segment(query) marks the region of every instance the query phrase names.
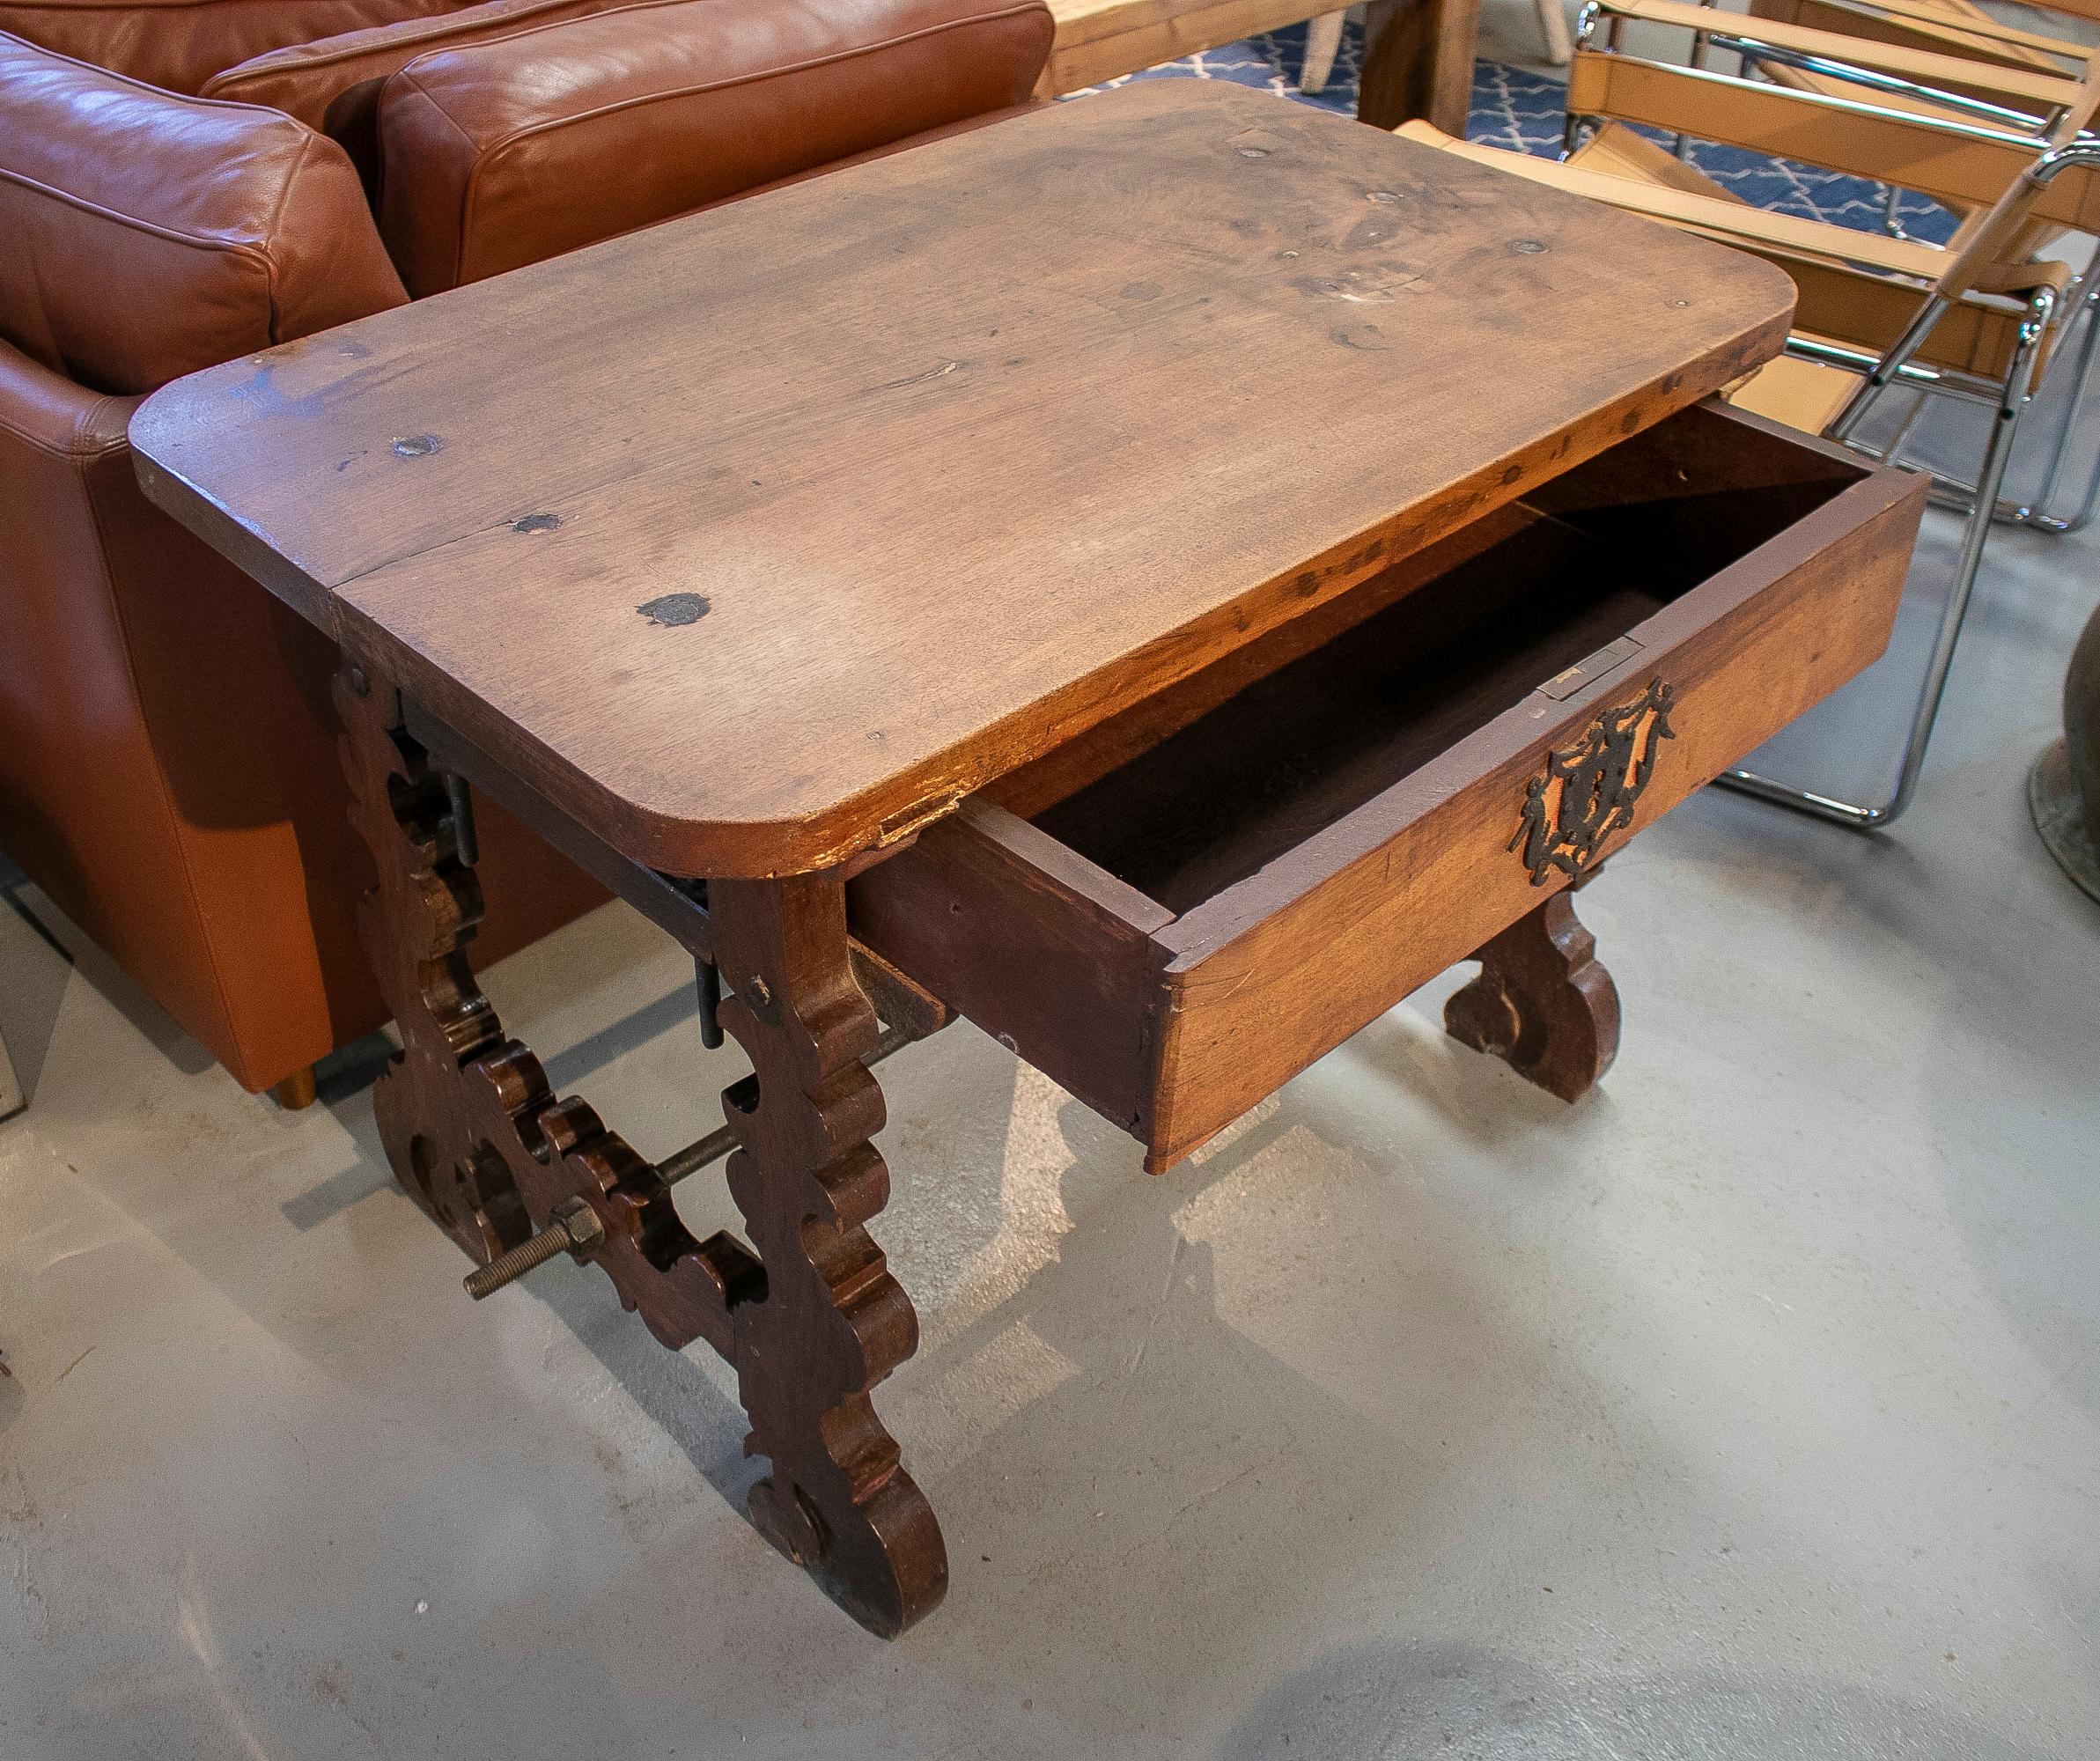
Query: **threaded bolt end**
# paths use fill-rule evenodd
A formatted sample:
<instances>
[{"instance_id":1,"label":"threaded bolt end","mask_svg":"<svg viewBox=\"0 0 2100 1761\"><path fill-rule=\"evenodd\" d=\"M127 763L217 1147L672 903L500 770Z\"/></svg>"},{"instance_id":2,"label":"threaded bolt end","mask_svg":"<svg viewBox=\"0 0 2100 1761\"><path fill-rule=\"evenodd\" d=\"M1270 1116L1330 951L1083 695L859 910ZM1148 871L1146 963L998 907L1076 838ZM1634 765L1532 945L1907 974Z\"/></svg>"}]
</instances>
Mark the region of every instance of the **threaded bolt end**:
<instances>
[{"instance_id":1,"label":"threaded bolt end","mask_svg":"<svg viewBox=\"0 0 2100 1761\"><path fill-rule=\"evenodd\" d=\"M482 1300L569 1249L571 1244L566 1224L556 1222L488 1264L468 1274L463 1281L465 1291L475 1301Z\"/></svg>"}]
</instances>

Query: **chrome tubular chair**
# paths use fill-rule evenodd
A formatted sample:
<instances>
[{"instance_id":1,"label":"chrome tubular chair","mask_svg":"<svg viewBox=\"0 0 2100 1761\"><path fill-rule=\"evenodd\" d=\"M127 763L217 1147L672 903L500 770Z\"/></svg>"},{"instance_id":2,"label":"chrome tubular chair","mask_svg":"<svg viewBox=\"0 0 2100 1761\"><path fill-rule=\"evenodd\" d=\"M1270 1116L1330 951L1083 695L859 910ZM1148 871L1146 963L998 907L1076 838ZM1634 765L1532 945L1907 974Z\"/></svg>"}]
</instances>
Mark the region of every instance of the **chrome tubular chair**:
<instances>
[{"instance_id":1,"label":"chrome tubular chair","mask_svg":"<svg viewBox=\"0 0 2100 1761\"><path fill-rule=\"evenodd\" d=\"M2034 42L1994 38L1983 57L1883 43L1670 0L1590 0L1581 13L1570 85L1566 169L1585 169L1602 126L1630 122L1815 165L1922 193L1964 213L1933 291L1919 296L1895 335L1846 335L1843 300L1886 308L1889 275L1917 274L1919 262L1892 262L1824 228L1821 250L1852 272L1846 286L1831 287L1827 262L1786 262L1802 295L1790 357L1861 376L1848 394L1809 414L1770 410L1872 456L1896 459L1928 395L1986 405L1993 415L1974 481L1932 471L1934 501L1967 517L1953 578L1889 794L1862 804L1738 770L1722 779L1744 792L1860 829L1890 825L1912 799L1991 524L2001 520L2061 534L2087 525L2100 497L2100 458L2095 458L2075 507L2056 507L2074 426L2100 350L2100 253L2076 276L2033 261L2034 249L2066 227L2100 234L2100 147L2089 132L2100 104L2100 53L2067 47L2046 70ZM2012 441L2045 368L2078 321L2085 322L2037 496L2029 503L2002 498ZM1654 201L1625 201L1629 188L1674 183L1736 209L1729 225L1674 221L1782 260L1743 207L1687 165L1678 175L1659 168L1669 156L1619 130L1616 184L1588 192L1654 213ZM1652 61L1624 50L1623 26L1633 18L1691 32L1697 63L1715 48L1742 56L1741 74ZM2010 347L1988 364L1964 356L1944 321L2010 297L2022 302ZM1863 416L1883 393L1899 387L1919 394L1891 440L1877 449L1858 437ZM2017 51L2018 66L1989 58Z\"/></svg>"},{"instance_id":2,"label":"chrome tubular chair","mask_svg":"<svg viewBox=\"0 0 2100 1761\"><path fill-rule=\"evenodd\" d=\"M1944 53L1670 0L1591 0L1581 14L1571 77L1564 158L1579 152L1584 136L1607 119L1657 127L1676 135L1680 153L1692 136L1875 181L1888 186L1891 217L1898 192L1912 189L1977 221L2041 151L2085 134L2091 123L2090 90L2100 77L2100 52L1995 24L1969 22ZM2084 324L2063 406L2032 500L1995 504L1996 519L2058 534L2082 529L2100 500L2100 457L2068 511L2058 505L2072 434L2100 352L2099 248L2059 297L2067 326ZM2008 261L2023 262L2065 228L2100 235L2100 181L2081 173L2037 200L2032 222L2008 242ZM1761 14L1787 7L1897 26L1964 0L1757 0ZM1631 19L1683 29L1691 35L1693 66L1653 61L1624 51L1623 26ZM1978 485L1934 472L1934 502L1965 513ZM1741 55L1743 74L1722 73L1703 64L1714 48Z\"/></svg>"},{"instance_id":3,"label":"chrome tubular chair","mask_svg":"<svg viewBox=\"0 0 2100 1761\"><path fill-rule=\"evenodd\" d=\"M1737 402L1849 445L1865 409L1884 390L1897 386L1986 408L1992 419L1947 601L1906 733L1893 790L1880 802L1857 804L1740 770L1721 779L1749 793L1859 829L1885 827L1900 816L1912 799L2021 416L2065 317L2068 273L2059 264L2009 262L2007 255L2072 174L2090 182L2100 169L2100 144L2082 133L2100 93L2100 80L2064 111L2054 144L2041 145L1949 248L1757 210L1724 193L1700 190L1701 175L1625 129L1605 140L1617 172L1592 168L1580 151L1565 163L1454 141L1423 123L1407 123L1397 132L1532 179L1582 194L1766 256L1796 280L1796 325L1784 359L1731 394Z\"/></svg>"}]
</instances>

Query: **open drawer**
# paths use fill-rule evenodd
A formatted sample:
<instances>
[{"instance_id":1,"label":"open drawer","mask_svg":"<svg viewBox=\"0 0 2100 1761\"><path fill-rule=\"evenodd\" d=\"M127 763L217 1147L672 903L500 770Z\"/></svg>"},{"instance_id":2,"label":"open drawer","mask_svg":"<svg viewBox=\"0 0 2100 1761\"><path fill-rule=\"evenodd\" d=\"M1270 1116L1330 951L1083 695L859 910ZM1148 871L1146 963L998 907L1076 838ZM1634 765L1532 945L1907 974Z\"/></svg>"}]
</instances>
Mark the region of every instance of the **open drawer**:
<instances>
[{"instance_id":1,"label":"open drawer","mask_svg":"<svg viewBox=\"0 0 2100 1761\"><path fill-rule=\"evenodd\" d=\"M1470 954L1878 657L1888 639L1923 504L1925 483L1713 403L1676 415L1003 780L851 883L854 935L1147 1146L1149 1168L1167 1167L1430 978Z\"/></svg>"}]
</instances>

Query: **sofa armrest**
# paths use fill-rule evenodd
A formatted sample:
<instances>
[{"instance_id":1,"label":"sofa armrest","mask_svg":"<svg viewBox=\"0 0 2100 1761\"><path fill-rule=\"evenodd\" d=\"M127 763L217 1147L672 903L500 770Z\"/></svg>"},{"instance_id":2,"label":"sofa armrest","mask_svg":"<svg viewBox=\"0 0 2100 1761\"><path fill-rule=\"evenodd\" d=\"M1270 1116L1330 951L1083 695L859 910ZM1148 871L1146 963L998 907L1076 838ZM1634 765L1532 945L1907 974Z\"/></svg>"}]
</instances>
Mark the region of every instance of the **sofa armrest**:
<instances>
[{"instance_id":1,"label":"sofa armrest","mask_svg":"<svg viewBox=\"0 0 2100 1761\"><path fill-rule=\"evenodd\" d=\"M84 462L127 448L129 419L144 401L144 396L119 396L95 393L78 386L0 342L0 431L26 448L52 460Z\"/></svg>"},{"instance_id":2,"label":"sofa armrest","mask_svg":"<svg viewBox=\"0 0 2100 1761\"><path fill-rule=\"evenodd\" d=\"M1054 24L1040 0L656 0L422 56L389 79L381 100L382 233L411 292L419 297L578 248L895 142L1027 100L1049 53Z\"/></svg>"},{"instance_id":3,"label":"sofa armrest","mask_svg":"<svg viewBox=\"0 0 2100 1761\"><path fill-rule=\"evenodd\" d=\"M289 737L273 710L285 694L274 624L262 593L145 503L136 489L123 422L137 400L102 396L72 384L0 343L0 842L59 907L241 1079L259 1087L328 1049L327 1008L301 908L305 884L279 760Z\"/></svg>"}]
</instances>

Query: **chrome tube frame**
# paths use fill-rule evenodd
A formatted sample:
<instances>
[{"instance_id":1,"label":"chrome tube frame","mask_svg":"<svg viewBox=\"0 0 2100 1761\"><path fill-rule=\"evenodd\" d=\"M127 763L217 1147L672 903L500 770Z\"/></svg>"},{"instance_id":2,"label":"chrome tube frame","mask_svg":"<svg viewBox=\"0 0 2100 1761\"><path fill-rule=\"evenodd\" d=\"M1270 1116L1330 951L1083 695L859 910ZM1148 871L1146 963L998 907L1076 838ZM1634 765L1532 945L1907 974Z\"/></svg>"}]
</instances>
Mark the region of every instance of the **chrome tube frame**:
<instances>
[{"instance_id":1,"label":"chrome tube frame","mask_svg":"<svg viewBox=\"0 0 2100 1761\"><path fill-rule=\"evenodd\" d=\"M1603 9L1599 0L1585 0L1577 13L1573 34L1573 48L1577 50L1587 48L1595 36ZM1559 159L1565 163L1578 149L1585 137L1585 131L1593 129L1593 120L1571 111L1566 116Z\"/></svg>"},{"instance_id":2,"label":"chrome tube frame","mask_svg":"<svg viewBox=\"0 0 2100 1761\"><path fill-rule=\"evenodd\" d=\"M2100 244L2074 279L2065 295L2075 306L2062 322L2066 339L2082 321L2086 328L2079 344L2061 416L2056 423L2041 485L2032 502L1996 500L1992 507L1993 520L2059 536L2085 530L2100 505L2100 447L2096 447L2076 510L2067 516L2052 510L2069 447L2100 357ZM1978 493L1978 484L1934 470L1931 499L1935 506L1965 514L1973 511ZM2044 157L2055 162L2036 170L2042 182L2072 162L2099 163L2091 137ZM1867 455L1900 464L1901 437L1879 451L1847 441Z\"/></svg>"},{"instance_id":3,"label":"chrome tube frame","mask_svg":"<svg viewBox=\"0 0 2100 1761\"><path fill-rule=\"evenodd\" d=\"M2032 138L2045 136L2064 114L2058 106L2043 116L1827 56L1766 43L1750 34L1716 31L1710 33L1713 43L1743 54L1746 63L1767 63L1816 73L1873 91L1923 100L2001 125Z\"/></svg>"},{"instance_id":4,"label":"chrome tube frame","mask_svg":"<svg viewBox=\"0 0 2100 1761\"><path fill-rule=\"evenodd\" d=\"M1953 303L1946 298L1927 299L1895 343L1846 403L1827 431L1834 439L1847 441L1869 402L1907 367ZM2074 166L2100 166L2100 140L2082 139L2044 151L2020 173L2019 184L2033 191L2047 186L2057 175ZM2054 311L2055 294L2043 288L2030 296L2028 329L2033 328L2033 311L2045 299L2045 313ZM2023 402L2032 389L2008 372L2007 387L2016 390ZM1987 506L1995 506L1996 484L1984 493L1984 478L1979 474L1978 496ZM2015 352L2022 368L2031 358L2032 347L2024 343ZM1977 249L1980 239L1966 248Z\"/></svg>"},{"instance_id":5,"label":"chrome tube frame","mask_svg":"<svg viewBox=\"0 0 2100 1761\"><path fill-rule=\"evenodd\" d=\"M1857 830L1880 829L1896 822L1915 795L1991 527L2000 517L2000 494L2022 415L2031 398L2035 357L2059 305L2055 289L2032 291L2002 381L1918 365L1913 358L1955 301L1945 295L1927 298L1892 348L1880 357L1804 338L1790 339L1788 351L1862 373L1862 380L1826 431L1832 439L1870 456L1873 451L1852 438L1868 407L1894 384L1994 409L1944 609L1907 731L1893 788L1885 799L1868 806L1799 787L1737 767L1714 779L1723 786ZM2100 250L2075 288L2078 311L2089 325L2074 372L2071 402L2052 451L2041 503L2045 505L2056 487L2069 433L2100 350ZM2089 133L2065 145L2045 148L2020 175L2023 185L2040 187L2073 165L2100 165L2100 141ZM1971 100L1959 107L2017 121L2017 134L1952 118L1931 125L1950 134L2035 145L2039 120ZM2088 523L2100 497L2100 457L2096 459L2080 511L2070 521L2056 522L2038 510L2018 510L2020 522L2069 532ZM1887 77L1870 76L1859 83L1927 97L1959 99ZM1582 10L1579 41L1587 43L1610 0L1589 0ZM1581 129L1595 120L1570 114L1562 157L1573 151ZM1746 49L1750 41L1713 33L1713 41ZM1721 78L1702 69L1672 69L1694 78ZM1802 55L1790 64L1818 68L1823 58ZM1860 72L1831 63L1818 69L1846 76ZM1839 99L1839 107L1872 109Z\"/></svg>"},{"instance_id":6,"label":"chrome tube frame","mask_svg":"<svg viewBox=\"0 0 2100 1761\"><path fill-rule=\"evenodd\" d=\"M1698 29L1691 33L1691 43L1687 65L1691 68L1705 70L1710 33ZM1672 148L1673 156L1681 161L1688 161L1691 138L1689 134L1680 131L1676 135Z\"/></svg>"},{"instance_id":7,"label":"chrome tube frame","mask_svg":"<svg viewBox=\"0 0 2100 1761\"><path fill-rule=\"evenodd\" d=\"M1896 822L1913 799L1992 523L1990 514L2001 483L2020 417L2030 394L2028 379L2033 357L2052 316L2056 298L2053 289L2035 291L2007 372L1979 472L1978 500L1966 525L1948 598L1911 720L1894 787L1886 799L1875 805L1861 805L1791 785L1738 767L1723 773L1716 782L1742 792L1854 829L1879 829ZM1930 330L1931 324L1914 324L1897 348L1915 350ZM1893 376L1886 359L1874 377L1884 387ZM1857 394L1839 423L1857 409Z\"/></svg>"},{"instance_id":8,"label":"chrome tube frame","mask_svg":"<svg viewBox=\"0 0 2100 1761\"><path fill-rule=\"evenodd\" d=\"M1884 185L1883 219L1883 231L1890 236L1900 240L1909 241L1913 238L1904 226L1898 210L1903 191L1899 186L1893 184Z\"/></svg>"},{"instance_id":9,"label":"chrome tube frame","mask_svg":"<svg viewBox=\"0 0 2100 1761\"><path fill-rule=\"evenodd\" d=\"M2035 150L2043 145L2034 130L2035 118L2021 114L2019 128L1994 126L1954 115L1928 117L1908 112L1895 112L1865 99L1831 94L1817 99L1818 108L1883 119L1893 114L1920 130L1956 138ZM1656 70L1674 76L1722 86L1741 86L1742 76L1630 55L1623 55L1626 65ZM1602 0L1592 0L1582 9L1586 17L1593 6L1601 17L1605 9ZM1587 40L1578 34L1577 47L1586 46Z\"/></svg>"},{"instance_id":10,"label":"chrome tube frame","mask_svg":"<svg viewBox=\"0 0 2100 1761\"><path fill-rule=\"evenodd\" d=\"M1868 807L1799 788L1737 768L1716 779L1728 787L1856 829L1876 829L1894 823L1913 799L1993 518L2020 416L2031 396L2033 359L2056 311L2057 295L2052 288L2033 290L2001 389L1997 409L1987 438L1949 591L1905 741L1894 788L1884 801ZM1942 295L1927 302L1897 343L1874 367L1828 428L1830 438L1852 446L1851 434L1869 402L1890 385L1905 379L1914 356L1953 302ZM2020 175L2023 185L2040 187L2073 165L2100 165L2100 142L2085 137L2045 152Z\"/></svg>"}]
</instances>

